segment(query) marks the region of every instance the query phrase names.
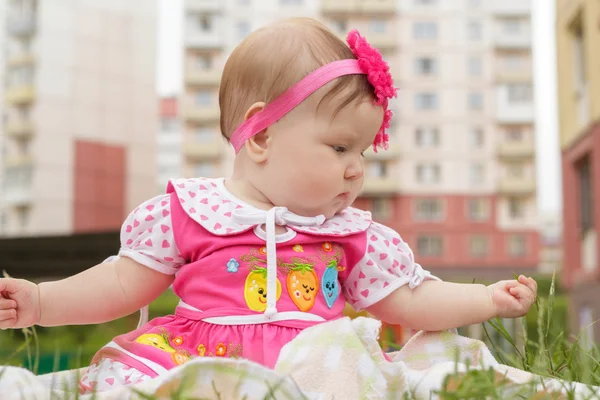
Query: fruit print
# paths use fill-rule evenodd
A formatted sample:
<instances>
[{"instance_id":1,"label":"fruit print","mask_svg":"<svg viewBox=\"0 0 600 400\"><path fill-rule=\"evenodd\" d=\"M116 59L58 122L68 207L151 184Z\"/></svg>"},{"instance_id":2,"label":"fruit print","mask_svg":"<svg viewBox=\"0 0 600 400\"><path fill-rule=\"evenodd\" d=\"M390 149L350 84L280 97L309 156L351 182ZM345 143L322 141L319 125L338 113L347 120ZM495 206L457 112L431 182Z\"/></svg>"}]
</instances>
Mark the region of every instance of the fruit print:
<instances>
[{"instance_id":1,"label":"fruit print","mask_svg":"<svg viewBox=\"0 0 600 400\"><path fill-rule=\"evenodd\" d=\"M287 276L287 289L291 299L300 311L307 312L313 307L316 299L316 294L319 288L318 278L314 271L313 265L296 261Z\"/></svg>"},{"instance_id":2,"label":"fruit print","mask_svg":"<svg viewBox=\"0 0 600 400\"><path fill-rule=\"evenodd\" d=\"M339 295L338 270L337 264L337 260L332 260L327 267L324 272L321 279L321 283L322 293L325 299L327 306L331 308L337 299Z\"/></svg>"},{"instance_id":3,"label":"fruit print","mask_svg":"<svg viewBox=\"0 0 600 400\"><path fill-rule=\"evenodd\" d=\"M250 272L245 281L244 296L246 303L249 309L260 312L265 312L267 305L267 268L257 267ZM276 279L277 290L276 291L276 300L279 300L282 290L280 280Z\"/></svg>"},{"instance_id":4,"label":"fruit print","mask_svg":"<svg viewBox=\"0 0 600 400\"><path fill-rule=\"evenodd\" d=\"M165 330L161 330L160 334L151 333L149 334L144 334L140 336L136 339L136 342L145 345L151 346L162 351L170 353L174 353L176 350L169 344L168 334Z\"/></svg>"},{"instance_id":5,"label":"fruit print","mask_svg":"<svg viewBox=\"0 0 600 400\"><path fill-rule=\"evenodd\" d=\"M191 357L187 351L183 350L176 350L171 356L176 365L181 365L190 360L192 358Z\"/></svg>"}]
</instances>

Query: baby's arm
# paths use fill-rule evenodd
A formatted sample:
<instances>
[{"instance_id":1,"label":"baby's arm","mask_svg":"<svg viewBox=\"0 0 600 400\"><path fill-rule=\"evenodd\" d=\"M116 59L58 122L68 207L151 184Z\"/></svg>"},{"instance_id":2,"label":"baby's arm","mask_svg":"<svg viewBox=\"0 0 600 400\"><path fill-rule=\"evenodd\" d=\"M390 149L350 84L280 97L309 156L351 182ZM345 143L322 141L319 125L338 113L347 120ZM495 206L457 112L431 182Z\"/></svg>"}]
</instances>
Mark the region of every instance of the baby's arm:
<instances>
[{"instance_id":1,"label":"baby's arm","mask_svg":"<svg viewBox=\"0 0 600 400\"><path fill-rule=\"evenodd\" d=\"M78 274L60 281L41 283L39 289L40 318L37 324L43 326L52 326L76 324L95 324L110 321L131 314L151 302L169 287L173 281L173 275L167 275L140 264L127 257L121 257L113 261L103 263Z\"/></svg>"},{"instance_id":2,"label":"baby's arm","mask_svg":"<svg viewBox=\"0 0 600 400\"><path fill-rule=\"evenodd\" d=\"M480 284L461 284L431 280L424 281L418 286L412 289L406 285L399 288L383 299L369 307L368 311L379 318L390 323L403 325L417 329L433 331L443 330L483 322L495 317L502 317L513 318L525 315L535 301L537 285L533 279L520 276L518 280L501 281L487 287Z\"/></svg>"}]
</instances>

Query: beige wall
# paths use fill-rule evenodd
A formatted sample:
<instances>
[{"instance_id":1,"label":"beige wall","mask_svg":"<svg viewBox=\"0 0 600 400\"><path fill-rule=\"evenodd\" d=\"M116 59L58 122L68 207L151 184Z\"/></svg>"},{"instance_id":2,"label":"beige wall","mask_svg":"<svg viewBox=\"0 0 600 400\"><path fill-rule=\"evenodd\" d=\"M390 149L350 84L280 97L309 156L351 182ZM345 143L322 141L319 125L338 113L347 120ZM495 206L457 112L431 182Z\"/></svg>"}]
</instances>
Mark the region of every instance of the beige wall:
<instances>
[{"instance_id":1,"label":"beige wall","mask_svg":"<svg viewBox=\"0 0 600 400\"><path fill-rule=\"evenodd\" d=\"M589 122L600 119L600 52L597 47L600 42L600 3L596 0L557 0L557 51L558 73L559 107L560 139L562 149L570 147L585 132ZM579 102L579 86L576 81L575 56L574 27L579 22L583 27L585 62L585 100ZM580 119L580 107L585 107L588 118Z\"/></svg>"}]
</instances>

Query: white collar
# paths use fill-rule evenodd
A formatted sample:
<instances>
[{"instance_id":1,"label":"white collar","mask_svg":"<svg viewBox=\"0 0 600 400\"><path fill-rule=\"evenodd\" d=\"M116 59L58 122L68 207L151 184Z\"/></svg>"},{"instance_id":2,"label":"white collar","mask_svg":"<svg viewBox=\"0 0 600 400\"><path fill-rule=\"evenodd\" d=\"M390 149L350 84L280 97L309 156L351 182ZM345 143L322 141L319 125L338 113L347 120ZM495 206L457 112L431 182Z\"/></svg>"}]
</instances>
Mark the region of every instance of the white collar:
<instances>
[{"instance_id":1,"label":"white collar","mask_svg":"<svg viewBox=\"0 0 600 400\"><path fill-rule=\"evenodd\" d=\"M186 214L208 231L216 235L223 236L238 234L249 230L258 225L258 219L233 218L234 213L246 215L264 215L267 211L259 209L237 198L227 190L224 184L224 178L211 179L207 178L197 178L189 179L183 178L170 181L167 188L167 193L175 192ZM315 235L338 236L347 236L366 231L372 223L371 213L350 207L319 224L310 222L308 217L302 217L285 210L287 226L296 231Z\"/></svg>"}]
</instances>

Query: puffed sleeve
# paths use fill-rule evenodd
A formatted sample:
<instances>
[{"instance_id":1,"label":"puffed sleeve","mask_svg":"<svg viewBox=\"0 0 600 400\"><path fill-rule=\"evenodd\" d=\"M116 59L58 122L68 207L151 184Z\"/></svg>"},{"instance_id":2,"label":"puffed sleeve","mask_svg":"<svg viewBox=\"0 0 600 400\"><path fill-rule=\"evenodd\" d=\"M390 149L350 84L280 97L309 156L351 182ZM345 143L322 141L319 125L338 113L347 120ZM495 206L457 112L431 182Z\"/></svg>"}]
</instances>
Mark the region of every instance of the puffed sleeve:
<instances>
[{"instance_id":1,"label":"puffed sleeve","mask_svg":"<svg viewBox=\"0 0 600 400\"><path fill-rule=\"evenodd\" d=\"M440 280L423 269L420 265L414 262L414 256L408 244L404 242L397 232L381 224L373 223L367 231L366 242L363 256L356 265L354 265L342 283L346 300L358 311L367 308L381 300L402 286L407 285L412 289L418 286L426 279Z\"/></svg>"},{"instance_id":2,"label":"puffed sleeve","mask_svg":"<svg viewBox=\"0 0 600 400\"><path fill-rule=\"evenodd\" d=\"M174 237L170 208L171 194L164 194L151 199L143 203L130 214L122 225L120 236L121 247L118 255L128 257L141 264L165 274L175 274L180 266L187 262L181 255L177 247Z\"/></svg>"}]
</instances>

